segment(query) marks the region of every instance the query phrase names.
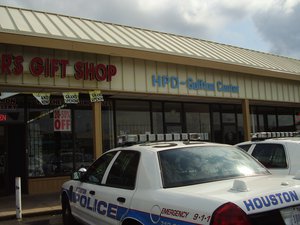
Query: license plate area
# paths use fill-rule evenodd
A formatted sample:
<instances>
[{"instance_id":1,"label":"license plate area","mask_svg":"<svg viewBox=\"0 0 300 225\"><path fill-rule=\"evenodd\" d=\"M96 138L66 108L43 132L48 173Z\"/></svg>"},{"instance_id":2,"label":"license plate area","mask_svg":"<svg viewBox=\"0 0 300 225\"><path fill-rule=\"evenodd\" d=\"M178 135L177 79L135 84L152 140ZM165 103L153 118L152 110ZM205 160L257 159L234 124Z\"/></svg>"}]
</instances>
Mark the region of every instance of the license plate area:
<instances>
[{"instance_id":1,"label":"license plate area","mask_svg":"<svg viewBox=\"0 0 300 225\"><path fill-rule=\"evenodd\" d=\"M300 225L300 206L296 206L298 207L291 207L280 210L281 215L285 223L285 225Z\"/></svg>"}]
</instances>

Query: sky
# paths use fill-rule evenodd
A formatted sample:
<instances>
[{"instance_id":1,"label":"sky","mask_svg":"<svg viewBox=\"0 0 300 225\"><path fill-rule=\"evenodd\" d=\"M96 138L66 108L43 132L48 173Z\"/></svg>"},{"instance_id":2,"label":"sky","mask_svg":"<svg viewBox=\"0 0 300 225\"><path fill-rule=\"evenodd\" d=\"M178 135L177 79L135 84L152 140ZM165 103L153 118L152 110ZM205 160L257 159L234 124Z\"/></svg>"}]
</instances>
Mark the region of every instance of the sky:
<instances>
[{"instance_id":1,"label":"sky","mask_svg":"<svg viewBox=\"0 0 300 225\"><path fill-rule=\"evenodd\" d=\"M293 58L300 59L300 0L37 0L0 0L0 5L5 5L79 17L106 22L136 27L180 35L226 44L249 49Z\"/></svg>"}]
</instances>

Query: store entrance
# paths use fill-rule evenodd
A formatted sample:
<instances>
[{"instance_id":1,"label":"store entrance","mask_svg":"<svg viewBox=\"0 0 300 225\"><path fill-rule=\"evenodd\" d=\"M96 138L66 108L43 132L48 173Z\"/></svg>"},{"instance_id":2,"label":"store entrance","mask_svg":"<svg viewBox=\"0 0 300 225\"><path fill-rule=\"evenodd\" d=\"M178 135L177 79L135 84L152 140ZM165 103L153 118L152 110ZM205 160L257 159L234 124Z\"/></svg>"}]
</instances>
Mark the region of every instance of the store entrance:
<instances>
[{"instance_id":1,"label":"store entrance","mask_svg":"<svg viewBox=\"0 0 300 225\"><path fill-rule=\"evenodd\" d=\"M2 125L0 125L0 185L0 195L4 195L7 191L8 189L7 184L8 186L8 180L7 159L7 145L6 147L7 140L6 142L5 127Z\"/></svg>"},{"instance_id":2,"label":"store entrance","mask_svg":"<svg viewBox=\"0 0 300 225\"><path fill-rule=\"evenodd\" d=\"M166 102L164 105L164 133L182 133L182 104L180 103L170 102Z\"/></svg>"},{"instance_id":3,"label":"store entrance","mask_svg":"<svg viewBox=\"0 0 300 225\"><path fill-rule=\"evenodd\" d=\"M8 195L14 193L15 189L14 190L15 182L15 177L20 176L22 179L22 187L26 187L25 182L26 182L25 177L26 174L25 165L26 154L25 149L25 126L22 124L15 124L11 125L0 125L0 185L0 196Z\"/></svg>"}]
</instances>

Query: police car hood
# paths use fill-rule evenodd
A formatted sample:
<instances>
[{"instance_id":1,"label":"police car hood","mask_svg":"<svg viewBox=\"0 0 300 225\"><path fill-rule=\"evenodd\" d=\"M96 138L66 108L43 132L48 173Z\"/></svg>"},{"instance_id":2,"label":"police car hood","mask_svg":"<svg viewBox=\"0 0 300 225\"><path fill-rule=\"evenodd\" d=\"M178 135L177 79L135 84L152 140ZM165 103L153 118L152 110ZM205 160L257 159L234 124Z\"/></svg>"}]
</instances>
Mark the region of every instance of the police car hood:
<instances>
[{"instance_id":1,"label":"police car hood","mask_svg":"<svg viewBox=\"0 0 300 225\"><path fill-rule=\"evenodd\" d=\"M291 176L276 176L270 175L268 176L261 176L242 178L213 182L176 188L171 188L175 192L180 195L190 196L191 202L194 199L202 199L203 202L214 202L212 207L215 208L229 202L236 204L248 214L258 213L275 209L287 207L300 204L300 180L296 180ZM210 207L209 204L206 206Z\"/></svg>"}]
</instances>

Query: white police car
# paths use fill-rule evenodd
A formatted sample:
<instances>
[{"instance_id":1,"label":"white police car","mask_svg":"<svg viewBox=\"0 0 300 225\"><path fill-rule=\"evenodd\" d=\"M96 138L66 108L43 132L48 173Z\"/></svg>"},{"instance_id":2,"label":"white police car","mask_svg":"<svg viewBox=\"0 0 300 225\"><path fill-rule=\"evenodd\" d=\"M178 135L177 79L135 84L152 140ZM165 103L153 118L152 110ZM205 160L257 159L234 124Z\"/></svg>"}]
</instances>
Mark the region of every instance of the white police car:
<instances>
[{"instance_id":1,"label":"white police car","mask_svg":"<svg viewBox=\"0 0 300 225\"><path fill-rule=\"evenodd\" d=\"M253 140L251 141L243 142L236 145L241 148L254 157L259 161L266 167L267 167L272 174L287 175L294 175L298 172L300 172L300 161L299 163L300 155L300 137L297 137L298 133L290 132L262 132L253 134Z\"/></svg>"},{"instance_id":2,"label":"white police car","mask_svg":"<svg viewBox=\"0 0 300 225\"><path fill-rule=\"evenodd\" d=\"M105 153L99 158L84 172L77 172L73 174L73 179L63 184L61 198L64 224L75 224L77 220L84 224L117 225L147 225L151 224L164 225L269 225L300 225L300 176L296 177L289 176L281 177L271 175L268 170L246 153L233 146L197 141L164 141L166 142L147 143L113 149Z\"/></svg>"}]
</instances>

